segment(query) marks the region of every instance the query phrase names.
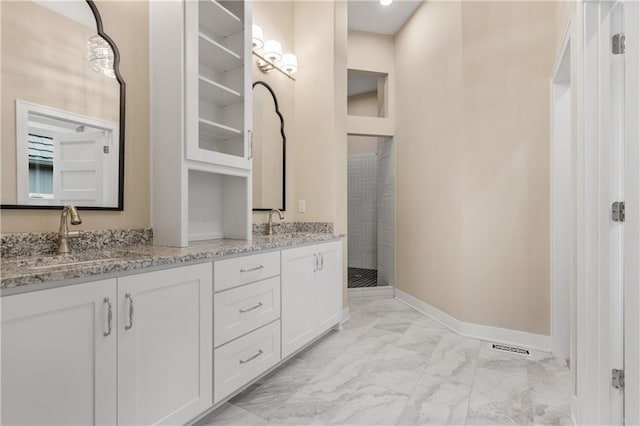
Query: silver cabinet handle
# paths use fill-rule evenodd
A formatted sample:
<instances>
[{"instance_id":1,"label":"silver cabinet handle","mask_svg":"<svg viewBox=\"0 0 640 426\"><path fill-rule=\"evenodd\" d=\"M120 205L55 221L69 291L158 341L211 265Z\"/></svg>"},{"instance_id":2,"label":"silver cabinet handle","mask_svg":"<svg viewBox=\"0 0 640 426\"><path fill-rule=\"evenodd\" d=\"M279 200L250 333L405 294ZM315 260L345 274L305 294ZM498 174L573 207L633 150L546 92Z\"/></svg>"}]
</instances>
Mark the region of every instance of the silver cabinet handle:
<instances>
[{"instance_id":1,"label":"silver cabinet handle","mask_svg":"<svg viewBox=\"0 0 640 426\"><path fill-rule=\"evenodd\" d=\"M239 360L240 365L241 364L245 364L255 359L264 353L262 349L259 349L259 350L257 353L250 357L245 360Z\"/></svg>"},{"instance_id":2,"label":"silver cabinet handle","mask_svg":"<svg viewBox=\"0 0 640 426\"><path fill-rule=\"evenodd\" d=\"M317 272L318 268L318 258L317 254L314 253L313 255L314 257L314 268L313 272Z\"/></svg>"},{"instance_id":3,"label":"silver cabinet handle","mask_svg":"<svg viewBox=\"0 0 640 426\"><path fill-rule=\"evenodd\" d=\"M113 316L111 300L108 298L104 298L103 303L107 305L107 330L103 332L103 336L106 337L110 335L112 331L112 324Z\"/></svg>"},{"instance_id":4,"label":"silver cabinet handle","mask_svg":"<svg viewBox=\"0 0 640 426\"><path fill-rule=\"evenodd\" d=\"M263 304L264 303L260 302L258 304L249 308L245 309L240 309L239 311L240 313L244 313L252 311L261 307Z\"/></svg>"},{"instance_id":5,"label":"silver cabinet handle","mask_svg":"<svg viewBox=\"0 0 640 426\"><path fill-rule=\"evenodd\" d=\"M255 267L247 269L240 269L241 274L242 273L245 273L257 271L265 268L264 267L263 265L260 265Z\"/></svg>"},{"instance_id":6,"label":"silver cabinet handle","mask_svg":"<svg viewBox=\"0 0 640 426\"><path fill-rule=\"evenodd\" d=\"M324 269L324 265L323 254L321 253L319 253L320 261L320 266L319 270L322 271Z\"/></svg>"},{"instance_id":7,"label":"silver cabinet handle","mask_svg":"<svg viewBox=\"0 0 640 426\"><path fill-rule=\"evenodd\" d=\"M253 157L253 134L252 130L248 130L249 144L249 156L248 158L250 161Z\"/></svg>"},{"instance_id":8,"label":"silver cabinet handle","mask_svg":"<svg viewBox=\"0 0 640 426\"><path fill-rule=\"evenodd\" d=\"M129 300L129 313L128 324L124 327L126 331L127 330L131 329L133 327L134 307L134 303L131 294L127 293L124 298Z\"/></svg>"}]
</instances>

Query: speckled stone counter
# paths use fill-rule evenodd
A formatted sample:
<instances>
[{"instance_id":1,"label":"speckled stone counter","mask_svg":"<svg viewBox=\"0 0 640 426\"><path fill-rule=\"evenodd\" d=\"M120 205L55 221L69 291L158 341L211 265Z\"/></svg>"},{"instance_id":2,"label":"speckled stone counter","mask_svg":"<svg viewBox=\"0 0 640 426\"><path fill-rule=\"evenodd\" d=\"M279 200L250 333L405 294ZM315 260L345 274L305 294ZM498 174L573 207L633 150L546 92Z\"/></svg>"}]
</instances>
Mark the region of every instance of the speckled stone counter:
<instances>
[{"instance_id":1,"label":"speckled stone counter","mask_svg":"<svg viewBox=\"0 0 640 426\"><path fill-rule=\"evenodd\" d=\"M250 241L225 239L194 243L184 248L149 245L136 245L114 250L84 251L66 257L58 256L45 256L2 259L0 267L0 296L49 288L51 283L71 280L75 283L97 280L107 276L111 277L141 272L145 269L164 267L183 263L214 260L229 256L248 254L254 252L298 246L340 239L344 236L330 233L294 233L275 235L271 237L259 236Z\"/></svg>"}]
</instances>

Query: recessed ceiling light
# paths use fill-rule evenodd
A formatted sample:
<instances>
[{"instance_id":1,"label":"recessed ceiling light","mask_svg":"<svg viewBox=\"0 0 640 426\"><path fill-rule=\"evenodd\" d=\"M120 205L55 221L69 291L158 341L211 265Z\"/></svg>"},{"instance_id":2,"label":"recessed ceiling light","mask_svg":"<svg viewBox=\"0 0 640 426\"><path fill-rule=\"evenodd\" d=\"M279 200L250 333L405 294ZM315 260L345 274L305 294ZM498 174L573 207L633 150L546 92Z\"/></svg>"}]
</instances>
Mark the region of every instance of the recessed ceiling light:
<instances>
[{"instance_id":1,"label":"recessed ceiling light","mask_svg":"<svg viewBox=\"0 0 640 426\"><path fill-rule=\"evenodd\" d=\"M393 0L380 0L380 4L383 6L387 6L391 4Z\"/></svg>"}]
</instances>

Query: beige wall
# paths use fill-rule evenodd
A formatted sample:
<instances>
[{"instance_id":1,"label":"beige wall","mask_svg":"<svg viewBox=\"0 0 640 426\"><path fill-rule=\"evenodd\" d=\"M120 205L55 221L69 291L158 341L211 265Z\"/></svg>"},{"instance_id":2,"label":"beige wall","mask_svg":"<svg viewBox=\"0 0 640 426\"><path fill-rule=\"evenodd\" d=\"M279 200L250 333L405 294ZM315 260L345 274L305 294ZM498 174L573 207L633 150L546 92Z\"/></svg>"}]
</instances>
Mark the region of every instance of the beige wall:
<instances>
[{"instance_id":1,"label":"beige wall","mask_svg":"<svg viewBox=\"0 0 640 426\"><path fill-rule=\"evenodd\" d=\"M282 42L284 50L292 51L298 56L299 71L295 75L295 82L276 72L264 74L254 68L254 78L268 82L275 89L285 120L285 129L287 136L287 211L285 215L287 221L310 221L333 222L335 231L339 233L345 233L347 220L346 167L347 148L346 125L347 103L347 26L346 3L321 1L288 1L274 2L267 0L261 0L254 3L254 23L262 27L266 38L274 38ZM261 223L267 221L267 213L253 213L253 223ZM306 213L298 213L298 200L306 200ZM344 273L344 302L346 306L346 267ZM345 240L343 262L346 266L347 249Z\"/></svg>"},{"instance_id":2,"label":"beige wall","mask_svg":"<svg viewBox=\"0 0 640 426\"><path fill-rule=\"evenodd\" d=\"M294 98L295 82L275 70L266 74L260 71L256 65L256 60L254 56L252 63L254 81L264 81L272 87L278 99L279 108L284 117L285 123L284 129L287 140L286 192L285 221L297 221L297 203L295 199L295 161L298 143L294 135L295 117ZM265 38L279 40L282 44L284 51L296 53L294 34L294 1L278 1L258 0L253 3L253 22L263 28ZM253 223L261 223L266 222L268 213L262 212L253 212Z\"/></svg>"},{"instance_id":3,"label":"beige wall","mask_svg":"<svg viewBox=\"0 0 640 426\"><path fill-rule=\"evenodd\" d=\"M426 2L396 37L396 71L402 78L397 81L398 226L397 287L464 321L542 334L549 334L549 216L549 122L549 79L556 49L556 4L550 2Z\"/></svg>"},{"instance_id":4,"label":"beige wall","mask_svg":"<svg viewBox=\"0 0 640 426\"><path fill-rule=\"evenodd\" d=\"M136 1L123 2L111 1L98 1L97 5L102 17L106 33L113 38L120 51L121 57L121 72L127 85L126 121L125 134L125 196L123 212L106 212L86 211L82 212L83 224L78 227L84 229L113 229L149 226L149 104L148 81L148 6L146 2ZM29 210L1 210L1 229L2 233L13 232L25 232L56 231L59 220L59 211ZM6 175L3 167L3 200L6 186L15 188L15 175ZM7 139L3 134L2 150L3 164L5 155L11 157L5 150L4 144Z\"/></svg>"},{"instance_id":5,"label":"beige wall","mask_svg":"<svg viewBox=\"0 0 640 426\"><path fill-rule=\"evenodd\" d=\"M370 92L357 95L349 96L347 102L347 107L348 115L354 115L377 116L378 108L377 92ZM355 154L377 152L378 138L374 136L366 136L348 135L348 154Z\"/></svg>"},{"instance_id":6,"label":"beige wall","mask_svg":"<svg viewBox=\"0 0 640 426\"><path fill-rule=\"evenodd\" d=\"M366 117L350 112L347 121L348 133L364 135L382 135L393 136L396 122L395 69L395 57L394 38L391 36L358 31L348 31L348 42L347 65L349 69L387 74L387 78L384 85L379 86L380 100L384 100L384 106L380 106L380 111L367 111Z\"/></svg>"},{"instance_id":7,"label":"beige wall","mask_svg":"<svg viewBox=\"0 0 640 426\"><path fill-rule=\"evenodd\" d=\"M462 104L462 57L461 4L457 2L427 2L420 7L406 25L396 36L396 72L403 77L397 80L396 160L397 164L396 222L397 226L396 249L396 287L458 318L463 317L461 255L463 248L462 231L464 178L460 159L464 156L463 137L460 124Z\"/></svg>"}]
</instances>

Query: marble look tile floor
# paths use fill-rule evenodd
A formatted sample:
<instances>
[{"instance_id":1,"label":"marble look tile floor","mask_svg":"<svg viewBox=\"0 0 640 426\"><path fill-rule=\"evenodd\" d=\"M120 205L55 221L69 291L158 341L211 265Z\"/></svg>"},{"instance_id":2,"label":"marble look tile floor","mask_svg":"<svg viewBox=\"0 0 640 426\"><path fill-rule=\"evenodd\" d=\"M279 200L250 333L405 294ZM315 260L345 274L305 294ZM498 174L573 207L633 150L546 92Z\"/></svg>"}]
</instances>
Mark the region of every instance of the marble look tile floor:
<instances>
[{"instance_id":1,"label":"marble look tile floor","mask_svg":"<svg viewBox=\"0 0 640 426\"><path fill-rule=\"evenodd\" d=\"M494 351L487 342L461 337L436 322L396 300L385 299L350 303L351 318L340 332L332 331L313 345L200 421L197 426L212 425L456 425L464 424L501 425L570 425L570 374L568 368L547 353L533 353L530 357Z\"/></svg>"}]
</instances>

